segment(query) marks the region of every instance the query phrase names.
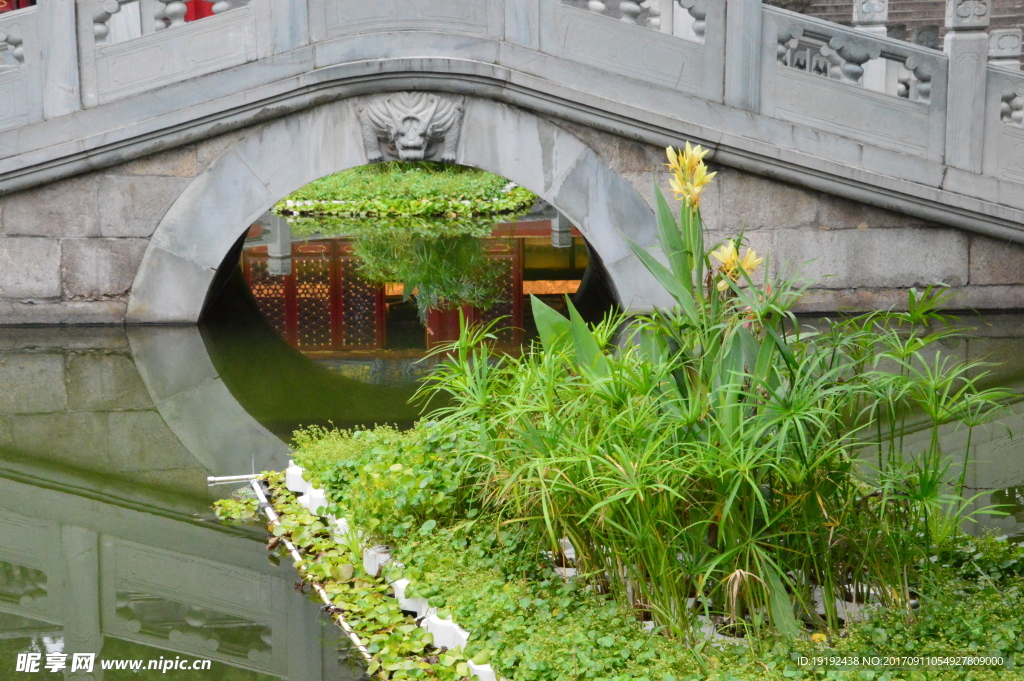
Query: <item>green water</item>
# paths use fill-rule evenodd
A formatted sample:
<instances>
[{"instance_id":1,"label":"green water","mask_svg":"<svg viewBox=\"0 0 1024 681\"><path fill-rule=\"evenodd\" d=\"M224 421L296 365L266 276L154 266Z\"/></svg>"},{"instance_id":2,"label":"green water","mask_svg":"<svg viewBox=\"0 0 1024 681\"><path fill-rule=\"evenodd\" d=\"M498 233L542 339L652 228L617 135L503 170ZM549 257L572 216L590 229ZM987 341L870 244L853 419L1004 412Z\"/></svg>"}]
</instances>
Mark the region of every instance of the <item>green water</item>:
<instances>
[{"instance_id":1,"label":"green water","mask_svg":"<svg viewBox=\"0 0 1024 681\"><path fill-rule=\"evenodd\" d=\"M0 625L0 679L65 678L64 672L17 673L15 667L18 653L89 654L104 660L210 659L211 671L147 671L95 670L91 679L191 679L322 681L355 678L333 627L321 625L317 607L295 591L293 568L269 564L259 532L224 528L213 520L208 505L231 488L206 486L206 477L281 468L287 463L287 435L303 424L411 423L418 412L406 403L415 385L402 373L340 371L334 359L313 360L293 349L276 334L244 295L229 295L214 306L211 321L201 328L81 329L0 329ZM1011 514L986 520L988 526L1008 535L1024 535L1024 439L1012 439L1006 431L1024 435L1024 404L1014 405L999 423L976 436L967 486L990 492L990 500L1008 505ZM984 357L1006 363L992 380L1019 392L1024 385L1024 315L999 315L969 320L977 328L969 339L950 342L944 350L971 359ZM950 443L962 435L949 429Z\"/></svg>"}]
</instances>

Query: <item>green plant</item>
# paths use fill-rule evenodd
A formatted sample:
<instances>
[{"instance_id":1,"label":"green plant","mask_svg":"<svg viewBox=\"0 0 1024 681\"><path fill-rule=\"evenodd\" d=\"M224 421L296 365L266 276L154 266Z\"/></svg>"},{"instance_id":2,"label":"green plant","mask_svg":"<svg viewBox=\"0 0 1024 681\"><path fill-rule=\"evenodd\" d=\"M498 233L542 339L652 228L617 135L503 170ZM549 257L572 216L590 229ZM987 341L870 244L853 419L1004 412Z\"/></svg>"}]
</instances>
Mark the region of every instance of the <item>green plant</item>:
<instances>
[{"instance_id":1,"label":"green plant","mask_svg":"<svg viewBox=\"0 0 1024 681\"><path fill-rule=\"evenodd\" d=\"M449 405L432 416L456 433L473 424L479 433L477 485L486 511L529 525L555 551L562 536L576 545L579 565L604 589L650 613L658 624L698 648L705 644L700 624L710 619L732 635L762 635L768 629L796 638L808 626L837 631L841 623L836 601L867 596L900 610L911 602L911 586L931 564L924 560L968 515L968 500L944 487L949 465L938 436L938 427L964 418L967 429L990 416L1005 393L978 388L978 364L959 363L934 352L934 343L950 333L936 329L941 291L911 292L911 312L874 313L830 324L823 332L800 329L791 310L802 285L775 276L757 284L751 277L762 261L751 250L741 257L742 239L705 249L699 206L700 193L712 177L703 167L701 150L688 148L683 155L670 155L676 193L685 200L679 222L655 185L659 230L667 268L637 245L632 249L676 301L676 309L657 312L630 325L631 343L611 342L627 320L613 317L591 330L569 304L570 320L533 301L542 346L520 358L493 362L482 335L468 332L447 350L452 360L437 371L429 391L443 393ZM930 441L920 453L905 451L901 444L911 425L932 430ZM875 448L878 470L866 471L861 456ZM815 593L825 605L823 617L815 609Z\"/></svg>"},{"instance_id":2,"label":"green plant","mask_svg":"<svg viewBox=\"0 0 1024 681\"><path fill-rule=\"evenodd\" d=\"M393 162L359 167L323 178L307 185L277 204L274 210L279 213L300 216L337 216L351 218L409 217L459 219L525 211L537 200L535 195L503 178L477 169L426 162L418 163Z\"/></svg>"}]
</instances>

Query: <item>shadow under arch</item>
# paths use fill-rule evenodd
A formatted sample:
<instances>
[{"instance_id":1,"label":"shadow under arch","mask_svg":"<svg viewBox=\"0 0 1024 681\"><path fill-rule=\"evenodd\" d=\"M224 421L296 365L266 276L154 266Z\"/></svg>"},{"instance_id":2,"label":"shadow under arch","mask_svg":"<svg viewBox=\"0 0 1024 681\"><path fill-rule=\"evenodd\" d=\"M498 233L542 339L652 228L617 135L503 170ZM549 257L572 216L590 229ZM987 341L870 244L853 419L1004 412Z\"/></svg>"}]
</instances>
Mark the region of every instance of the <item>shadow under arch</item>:
<instances>
[{"instance_id":1,"label":"shadow under arch","mask_svg":"<svg viewBox=\"0 0 1024 681\"><path fill-rule=\"evenodd\" d=\"M360 97L323 104L261 125L236 141L188 185L158 225L135 278L128 305L127 323L197 323L218 269L246 227L272 207L276 201L318 178L368 163L359 117ZM603 262L621 307L636 312L669 303L666 294L633 254L624 236L647 248L655 245L657 232L654 213L636 189L575 135L547 120L526 111L490 100L466 97L457 163L501 175L531 190L566 215L576 225Z\"/></svg>"}]
</instances>

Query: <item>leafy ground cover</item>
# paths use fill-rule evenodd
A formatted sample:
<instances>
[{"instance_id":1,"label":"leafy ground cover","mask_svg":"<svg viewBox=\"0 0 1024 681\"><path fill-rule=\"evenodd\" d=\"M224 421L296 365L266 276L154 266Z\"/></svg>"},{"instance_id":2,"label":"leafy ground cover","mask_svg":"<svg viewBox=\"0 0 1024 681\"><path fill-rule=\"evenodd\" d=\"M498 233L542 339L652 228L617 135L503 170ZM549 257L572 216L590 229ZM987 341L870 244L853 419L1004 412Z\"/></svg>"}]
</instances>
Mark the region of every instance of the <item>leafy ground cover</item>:
<instances>
[{"instance_id":1,"label":"leafy ground cover","mask_svg":"<svg viewBox=\"0 0 1024 681\"><path fill-rule=\"evenodd\" d=\"M1006 392L984 388L985 366L947 356L939 343L954 334L942 312L943 290L910 291L906 312L875 312L835 320L815 329L801 328L791 311L803 284L776 275L753 279L764 261L738 238L706 248L699 210L701 193L712 179L699 148L669 153L673 190L683 202L679 219L655 186L661 243L667 267L637 246L635 252L678 304L638 320L614 316L591 328L569 304L568 320L535 299L533 310L541 341L518 358L494 355L488 329L466 328L419 396L446 404L408 433L385 428L352 432L314 429L296 434L296 459L332 500L328 510L364 533L364 543L391 543L415 594L456 615L475 635L461 655L479 656L514 681L836 678L887 679L1021 678L1024 546L965 536L960 528L976 513L964 492L965 467L973 430L998 413ZM329 548L307 539L302 521L292 526L315 564ZM416 659L393 669L422 679L438 673ZM942 427L963 428L962 449L948 450ZM906 434L921 430L930 435L917 449L903 448ZM340 577L311 564L306 574ZM984 658L981 664L965 664L963 656ZM408 653L429 658L429 647Z\"/></svg>"},{"instance_id":2,"label":"leafy ground cover","mask_svg":"<svg viewBox=\"0 0 1024 681\"><path fill-rule=\"evenodd\" d=\"M520 213L530 208L537 198L533 193L499 176L477 169L426 162L418 163L392 162L359 167L323 178L307 185L277 204L274 210L282 214L300 216L383 217L409 217L462 219L485 215Z\"/></svg>"}]
</instances>

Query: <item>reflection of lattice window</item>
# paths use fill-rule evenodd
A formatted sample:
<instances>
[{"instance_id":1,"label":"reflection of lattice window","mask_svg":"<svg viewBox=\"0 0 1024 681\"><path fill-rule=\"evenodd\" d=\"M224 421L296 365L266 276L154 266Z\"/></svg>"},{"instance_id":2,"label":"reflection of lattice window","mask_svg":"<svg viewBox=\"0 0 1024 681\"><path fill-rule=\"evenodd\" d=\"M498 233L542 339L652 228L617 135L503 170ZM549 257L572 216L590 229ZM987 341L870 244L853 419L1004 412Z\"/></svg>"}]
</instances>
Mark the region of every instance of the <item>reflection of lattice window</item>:
<instances>
[{"instance_id":1,"label":"reflection of lattice window","mask_svg":"<svg viewBox=\"0 0 1024 681\"><path fill-rule=\"evenodd\" d=\"M47 575L41 571L15 564L0 561L0 602L6 602L26 606L32 603L46 598L48 593L47 588Z\"/></svg>"},{"instance_id":2,"label":"reflection of lattice window","mask_svg":"<svg viewBox=\"0 0 1024 681\"><path fill-rule=\"evenodd\" d=\"M298 342L301 349L330 349L332 345L331 316L330 260L323 258L314 259L295 259L293 263L296 279L297 318L298 322L297 329Z\"/></svg>"},{"instance_id":3,"label":"reflection of lattice window","mask_svg":"<svg viewBox=\"0 0 1024 681\"><path fill-rule=\"evenodd\" d=\"M383 346L382 332L380 333L378 316L383 313L380 286L367 281L358 274L360 259L352 257L340 259L339 266L340 291L341 303L341 337L340 345L351 348L378 348Z\"/></svg>"},{"instance_id":4,"label":"reflection of lattice window","mask_svg":"<svg viewBox=\"0 0 1024 681\"><path fill-rule=\"evenodd\" d=\"M134 590L119 590L116 594L116 620L112 625L122 630L122 638L143 638L153 642L168 641L174 649L209 656L215 652L220 659L245 659L260 664L269 664L272 658L273 633L268 622L255 622L245 618Z\"/></svg>"},{"instance_id":5,"label":"reflection of lattice window","mask_svg":"<svg viewBox=\"0 0 1024 681\"><path fill-rule=\"evenodd\" d=\"M256 301L261 312L268 321L272 328L283 336L286 332L286 281L284 277L270 275L268 271L268 264L266 259L250 258L247 262L249 273L250 290Z\"/></svg>"}]
</instances>

